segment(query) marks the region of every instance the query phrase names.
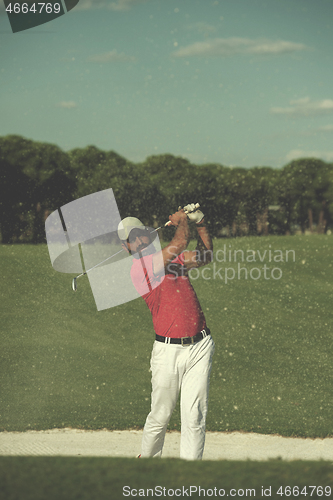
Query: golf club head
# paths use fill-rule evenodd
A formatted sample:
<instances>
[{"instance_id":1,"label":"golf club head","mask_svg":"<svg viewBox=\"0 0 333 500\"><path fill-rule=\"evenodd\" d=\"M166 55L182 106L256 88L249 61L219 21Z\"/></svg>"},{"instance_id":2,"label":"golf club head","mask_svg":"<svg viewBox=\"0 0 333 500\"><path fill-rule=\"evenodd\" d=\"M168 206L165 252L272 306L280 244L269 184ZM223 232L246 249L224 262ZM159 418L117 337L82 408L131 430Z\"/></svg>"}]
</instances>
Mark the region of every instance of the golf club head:
<instances>
[{"instance_id":1,"label":"golf club head","mask_svg":"<svg viewBox=\"0 0 333 500\"><path fill-rule=\"evenodd\" d=\"M77 290L76 278L77 277L73 278L72 283L72 290L76 292Z\"/></svg>"}]
</instances>

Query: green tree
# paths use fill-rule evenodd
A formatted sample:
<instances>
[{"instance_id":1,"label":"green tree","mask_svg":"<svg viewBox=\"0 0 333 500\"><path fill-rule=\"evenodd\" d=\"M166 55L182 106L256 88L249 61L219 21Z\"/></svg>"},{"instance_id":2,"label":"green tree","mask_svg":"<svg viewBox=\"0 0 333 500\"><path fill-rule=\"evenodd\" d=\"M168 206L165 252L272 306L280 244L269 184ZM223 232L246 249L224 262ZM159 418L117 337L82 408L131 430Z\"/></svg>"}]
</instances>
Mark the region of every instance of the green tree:
<instances>
[{"instance_id":1,"label":"green tree","mask_svg":"<svg viewBox=\"0 0 333 500\"><path fill-rule=\"evenodd\" d=\"M323 202L326 198L326 193L329 186L329 175L330 169L328 165L321 160L314 158L303 158L293 161L282 168L280 179L280 202L284 208L285 212L285 229L290 232L292 228L292 224L299 224L302 232L304 233L309 221L308 215L311 208L318 216Z\"/></svg>"},{"instance_id":2,"label":"green tree","mask_svg":"<svg viewBox=\"0 0 333 500\"><path fill-rule=\"evenodd\" d=\"M76 181L77 185L75 193L75 198L77 198L112 187L111 180L120 175L127 162L127 160L116 153L112 151L106 152L94 146L88 146L85 148L77 148L72 150L68 153L72 173Z\"/></svg>"},{"instance_id":3,"label":"green tree","mask_svg":"<svg viewBox=\"0 0 333 500\"><path fill-rule=\"evenodd\" d=\"M27 228L27 222L24 215L31 209L31 202L29 193L34 190L34 185L33 181L16 167L12 165L0 158L0 222L1 240L3 244L13 243L18 240L20 236Z\"/></svg>"},{"instance_id":4,"label":"green tree","mask_svg":"<svg viewBox=\"0 0 333 500\"><path fill-rule=\"evenodd\" d=\"M268 207L274 203L274 186L276 182L276 177L274 174L274 170L270 167L255 167L247 171L243 186L243 192L244 208L249 227L249 234L253 235L257 234L257 225L258 217L261 216L268 211Z\"/></svg>"},{"instance_id":5,"label":"green tree","mask_svg":"<svg viewBox=\"0 0 333 500\"><path fill-rule=\"evenodd\" d=\"M328 175L328 187L326 193L326 217L327 223L325 229L325 233L329 229L327 228L332 227L333 221L333 164L330 164L330 169Z\"/></svg>"},{"instance_id":6,"label":"green tree","mask_svg":"<svg viewBox=\"0 0 333 500\"><path fill-rule=\"evenodd\" d=\"M177 210L179 206L183 206L191 202L189 193L193 187L194 181L192 177L193 173L190 162L185 159L166 154L147 157L146 160L137 166L141 179L145 179L144 200L145 210L149 207L154 219L156 225L160 225L167 220L168 216ZM168 228L159 233L167 239L172 236L172 229Z\"/></svg>"},{"instance_id":7,"label":"green tree","mask_svg":"<svg viewBox=\"0 0 333 500\"><path fill-rule=\"evenodd\" d=\"M27 193L30 203L30 208L26 215L31 224L32 242L36 243L45 240L44 220L49 212L72 200L75 187L75 180L71 174L70 164L68 155L55 145L37 142L14 135L10 135L5 137L0 138L0 158L13 166L32 181L32 184L27 185Z\"/></svg>"},{"instance_id":8,"label":"green tree","mask_svg":"<svg viewBox=\"0 0 333 500\"><path fill-rule=\"evenodd\" d=\"M177 209L179 205L182 205L187 196L189 185L192 182L191 175L193 175L193 170L191 173L191 165L189 161L183 158L167 154L163 155L158 155L147 157L145 161L140 165L143 171L151 181L155 188L161 192L167 201L168 205L168 211L171 208Z\"/></svg>"},{"instance_id":9,"label":"green tree","mask_svg":"<svg viewBox=\"0 0 333 500\"><path fill-rule=\"evenodd\" d=\"M93 146L88 146L87 148L72 150L69 155L73 172L77 181L77 189L75 193L75 198L77 198L106 189L112 188L121 217L123 218L129 215L135 216L141 219L146 225L153 225L156 219L158 219L159 212L164 205L164 199L161 195L158 188L156 188L147 170L141 165L133 164L113 151L105 152Z\"/></svg>"},{"instance_id":10,"label":"green tree","mask_svg":"<svg viewBox=\"0 0 333 500\"><path fill-rule=\"evenodd\" d=\"M228 210L230 213L230 205L224 194L230 185L227 180L230 169L218 164L193 165L187 160L181 157L177 157L170 155L149 156L142 164L142 167L146 172L153 184L154 188L154 192L158 193L164 200L164 212L158 215L162 220L165 215L177 210L178 206L183 206L189 203L199 202L204 213L212 236L216 236L228 220ZM160 212L157 206L155 212Z\"/></svg>"},{"instance_id":11,"label":"green tree","mask_svg":"<svg viewBox=\"0 0 333 500\"><path fill-rule=\"evenodd\" d=\"M228 225L228 208L230 211L230 206L227 197L229 168L218 164L206 164L198 166L193 165L191 168L191 174L188 191L188 201L199 202L205 215L211 236L218 236L225 225Z\"/></svg>"}]
</instances>

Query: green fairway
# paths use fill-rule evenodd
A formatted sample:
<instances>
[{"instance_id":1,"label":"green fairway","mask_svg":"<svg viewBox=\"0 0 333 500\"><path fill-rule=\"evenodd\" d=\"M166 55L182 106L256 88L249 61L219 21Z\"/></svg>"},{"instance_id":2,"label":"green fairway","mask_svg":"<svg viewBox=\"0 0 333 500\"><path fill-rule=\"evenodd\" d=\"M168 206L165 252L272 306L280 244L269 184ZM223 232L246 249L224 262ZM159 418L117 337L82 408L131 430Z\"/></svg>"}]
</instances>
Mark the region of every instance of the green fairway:
<instances>
[{"instance_id":1,"label":"green fairway","mask_svg":"<svg viewBox=\"0 0 333 500\"><path fill-rule=\"evenodd\" d=\"M331 361L333 306L333 237L324 235L307 236L244 238L214 240L215 263L201 269L200 277L194 272L192 282L200 300L216 345L212 374L207 429L215 431L236 430L314 437L333 435L333 376ZM142 428L150 406L150 384L149 361L154 335L149 310L141 298L118 307L97 312L87 277L80 278L76 294L71 289L72 275L61 274L52 269L46 245L1 245L0 249L1 307L0 430L17 431L63 427L123 429ZM178 407L169 425L169 429L180 429ZM244 251L244 263L239 252L235 263L234 250ZM230 261L228 251L232 250L232 262L223 262L223 255ZM250 262L251 251L255 251L256 261ZM248 271L242 269L238 280L238 263ZM225 283L227 266L227 277L236 276Z\"/></svg>"},{"instance_id":2,"label":"green fairway","mask_svg":"<svg viewBox=\"0 0 333 500\"><path fill-rule=\"evenodd\" d=\"M29 500L72 500L76 499L85 500L97 499L103 500L139 497L150 498L204 498L211 497L216 498L225 497L261 499L267 497L275 499L288 498L331 498L333 482L333 468L331 463L298 461L287 463L276 460L262 463L229 461L203 462L188 462L166 459L162 460L150 459L146 460L105 458L21 457L0 457L0 481L1 487L0 498L8 500L20 499Z\"/></svg>"}]
</instances>

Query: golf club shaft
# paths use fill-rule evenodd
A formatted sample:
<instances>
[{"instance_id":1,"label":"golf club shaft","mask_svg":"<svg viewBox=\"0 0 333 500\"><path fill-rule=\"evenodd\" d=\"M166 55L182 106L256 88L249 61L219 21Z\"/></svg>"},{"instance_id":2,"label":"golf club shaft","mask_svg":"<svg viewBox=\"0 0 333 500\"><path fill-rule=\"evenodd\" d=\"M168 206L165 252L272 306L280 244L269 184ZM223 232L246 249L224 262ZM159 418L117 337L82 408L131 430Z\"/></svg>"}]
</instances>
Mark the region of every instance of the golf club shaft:
<instances>
[{"instance_id":1,"label":"golf club shaft","mask_svg":"<svg viewBox=\"0 0 333 500\"><path fill-rule=\"evenodd\" d=\"M122 249L111 256L102 261L91 268L82 273L74 278L73 277L72 284L72 288L75 292L77 289L76 284L76 280L80 277L81 277L85 275L93 269L99 266L108 260L117 255L123 251L123 249Z\"/></svg>"},{"instance_id":2,"label":"golf club shaft","mask_svg":"<svg viewBox=\"0 0 333 500\"><path fill-rule=\"evenodd\" d=\"M102 264L113 257L117 255L123 251L123 249L121 249L121 250L117 252L111 256L102 261L86 271L86 272L81 275L84 275L88 273L88 272Z\"/></svg>"}]
</instances>

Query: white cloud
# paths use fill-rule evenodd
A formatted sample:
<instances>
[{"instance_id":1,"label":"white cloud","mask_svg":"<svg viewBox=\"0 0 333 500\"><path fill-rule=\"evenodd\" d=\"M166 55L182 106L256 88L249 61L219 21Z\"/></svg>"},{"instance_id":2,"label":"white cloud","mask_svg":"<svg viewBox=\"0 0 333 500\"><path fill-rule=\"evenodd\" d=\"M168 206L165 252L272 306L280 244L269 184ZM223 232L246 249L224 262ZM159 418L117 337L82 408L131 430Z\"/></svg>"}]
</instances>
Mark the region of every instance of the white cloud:
<instances>
[{"instance_id":1,"label":"white cloud","mask_svg":"<svg viewBox=\"0 0 333 500\"><path fill-rule=\"evenodd\" d=\"M103 63L118 62L125 62L134 61L135 59L134 57L126 55L127 54L122 53L118 53L116 49L113 50L102 54L98 54L91 56L86 60L89 62Z\"/></svg>"},{"instance_id":2,"label":"white cloud","mask_svg":"<svg viewBox=\"0 0 333 500\"><path fill-rule=\"evenodd\" d=\"M329 151L311 150L310 151L306 150L291 150L286 156L286 161L290 162L290 161L301 158L318 158L329 162L333 161L333 151Z\"/></svg>"},{"instance_id":3,"label":"white cloud","mask_svg":"<svg viewBox=\"0 0 333 500\"><path fill-rule=\"evenodd\" d=\"M57 106L62 108L65 109L73 109L77 107L77 104L73 101L61 101Z\"/></svg>"},{"instance_id":4,"label":"white cloud","mask_svg":"<svg viewBox=\"0 0 333 500\"><path fill-rule=\"evenodd\" d=\"M304 116L312 116L333 113L333 99L326 99L315 101L311 101L309 97L296 100L291 100L289 107L271 107L271 113L280 115L284 115L293 117Z\"/></svg>"},{"instance_id":5,"label":"white cloud","mask_svg":"<svg viewBox=\"0 0 333 500\"><path fill-rule=\"evenodd\" d=\"M318 131L323 132L333 132L333 124L327 124L329 125L322 126L318 128Z\"/></svg>"},{"instance_id":6,"label":"white cloud","mask_svg":"<svg viewBox=\"0 0 333 500\"><path fill-rule=\"evenodd\" d=\"M218 56L222 57L231 56L239 54L252 55L275 55L304 50L308 48L303 44L280 40L275 41L267 39L259 39L255 40L244 38L230 37L232 38L217 38L194 43L186 47L180 48L171 54L175 57L182 57L201 56L205 57Z\"/></svg>"},{"instance_id":7,"label":"white cloud","mask_svg":"<svg viewBox=\"0 0 333 500\"><path fill-rule=\"evenodd\" d=\"M134 6L148 2L150 0L118 0L114 1L110 0L80 0L79 4L77 5L76 10L88 10L93 9L104 8L116 11L128 11Z\"/></svg>"}]
</instances>

